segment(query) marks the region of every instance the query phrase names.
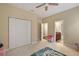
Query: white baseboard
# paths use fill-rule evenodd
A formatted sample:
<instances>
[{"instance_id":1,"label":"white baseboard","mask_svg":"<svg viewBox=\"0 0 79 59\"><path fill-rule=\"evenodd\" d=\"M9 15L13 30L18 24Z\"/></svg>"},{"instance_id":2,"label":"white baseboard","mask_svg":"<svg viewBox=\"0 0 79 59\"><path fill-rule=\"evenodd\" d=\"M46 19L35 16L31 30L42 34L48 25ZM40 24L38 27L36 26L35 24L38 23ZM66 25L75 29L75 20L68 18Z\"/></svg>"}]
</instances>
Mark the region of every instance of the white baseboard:
<instances>
[{"instance_id":1,"label":"white baseboard","mask_svg":"<svg viewBox=\"0 0 79 59\"><path fill-rule=\"evenodd\" d=\"M35 40L37 41L34 41L30 44L35 44L39 42L40 41ZM17 48L19 47L17 47L12 49L8 48L7 47L6 51L12 50Z\"/></svg>"}]
</instances>

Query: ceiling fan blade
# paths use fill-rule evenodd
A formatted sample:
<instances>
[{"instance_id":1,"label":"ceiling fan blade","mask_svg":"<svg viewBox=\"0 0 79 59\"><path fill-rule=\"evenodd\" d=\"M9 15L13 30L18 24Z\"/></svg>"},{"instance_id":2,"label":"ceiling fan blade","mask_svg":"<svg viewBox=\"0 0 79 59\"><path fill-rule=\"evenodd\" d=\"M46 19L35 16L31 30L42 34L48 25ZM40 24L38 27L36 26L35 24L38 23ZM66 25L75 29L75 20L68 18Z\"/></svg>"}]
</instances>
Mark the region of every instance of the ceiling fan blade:
<instances>
[{"instance_id":1,"label":"ceiling fan blade","mask_svg":"<svg viewBox=\"0 0 79 59\"><path fill-rule=\"evenodd\" d=\"M48 5L52 5L57 6L59 4L57 3L48 3Z\"/></svg>"},{"instance_id":2,"label":"ceiling fan blade","mask_svg":"<svg viewBox=\"0 0 79 59\"><path fill-rule=\"evenodd\" d=\"M48 9L48 6L45 6L45 11L49 10Z\"/></svg>"},{"instance_id":3,"label":"ceiling fan blade","mask_svg":"<svg viewBox=\"0 0 79 59\"><path fill-rule=\"evenodd\" d=\"M38 8L45 5L47 3L44 3L42 4L35 7Z\"/></svg>"}]
</instances>

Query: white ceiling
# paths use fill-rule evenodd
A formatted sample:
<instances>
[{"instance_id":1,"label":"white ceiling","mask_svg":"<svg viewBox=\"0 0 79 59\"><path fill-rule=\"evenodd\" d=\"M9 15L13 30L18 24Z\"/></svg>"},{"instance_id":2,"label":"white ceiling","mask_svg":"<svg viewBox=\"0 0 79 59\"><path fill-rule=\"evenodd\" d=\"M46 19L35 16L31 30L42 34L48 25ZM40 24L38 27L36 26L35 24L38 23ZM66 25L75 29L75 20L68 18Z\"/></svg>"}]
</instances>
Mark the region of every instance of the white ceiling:
<instances>
[{"instance_id":1,"label":"white ceiling","mask_svg":"<svg viewBox=\"0 0 79 59\"><path fill-rule=\"evenodd\" d=\"M49 6L48 4L48 12L47 10L46 12L44 7L46 6L43 6L39 8L34 8L37 6L43 3L13 3L15 4L11 4L11 5L21 8L25 10L32 11L30 12L34 13L40 17L43 18L47 17L54 14L62 12L75 7L78 6L79 6L79 3L59 3L59 5L54 7L55 6Z\"/></svg>"}]
</instances>

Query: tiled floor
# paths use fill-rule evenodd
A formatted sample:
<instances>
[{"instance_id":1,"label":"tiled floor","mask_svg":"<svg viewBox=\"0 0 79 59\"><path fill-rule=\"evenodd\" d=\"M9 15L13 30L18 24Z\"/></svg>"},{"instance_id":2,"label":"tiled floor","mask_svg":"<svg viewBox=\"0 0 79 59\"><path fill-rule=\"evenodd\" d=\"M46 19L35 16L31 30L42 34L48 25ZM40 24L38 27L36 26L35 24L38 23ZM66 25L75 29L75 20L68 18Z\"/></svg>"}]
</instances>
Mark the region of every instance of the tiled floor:
<instances>
[{"instance_id":1,"label":"tiled floor","mask_svg":"<svg viewBox=\"0 0 79 59\"><path fill-rule=\"evenodd\" d=\"M64 44L58 43L50 43L45 40L43 40L35 44L31 45L24 46L14 49L7 51L7 56L29 56L33 53L45 47L49 47L54 49L60 52L69 56L79 56L79 52L74 50L75 49L72 49L63 45Z\"/></svg>"}]
</instances>

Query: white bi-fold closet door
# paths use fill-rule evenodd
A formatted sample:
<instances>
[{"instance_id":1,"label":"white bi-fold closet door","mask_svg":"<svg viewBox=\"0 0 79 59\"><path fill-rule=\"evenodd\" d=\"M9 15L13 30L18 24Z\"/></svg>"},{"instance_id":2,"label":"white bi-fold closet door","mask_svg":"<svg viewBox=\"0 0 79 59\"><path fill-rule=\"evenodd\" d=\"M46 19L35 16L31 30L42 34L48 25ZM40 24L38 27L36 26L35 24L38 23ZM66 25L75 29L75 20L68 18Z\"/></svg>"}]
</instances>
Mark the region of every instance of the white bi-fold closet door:
<instances>
[{"instance_id":1,"label":"white bi-fold closet door","mask_svg":"<svg viewBox=\"0 0 79 59\"><path fill-rule=\"evenodd\" d=\"M13 48L19 47L25 45L32 43L31 42L31 21L28 21L15 18L9 18L9 47L10 49Z\"/></svg>"}]
</instances>

